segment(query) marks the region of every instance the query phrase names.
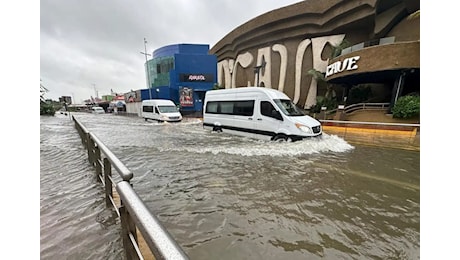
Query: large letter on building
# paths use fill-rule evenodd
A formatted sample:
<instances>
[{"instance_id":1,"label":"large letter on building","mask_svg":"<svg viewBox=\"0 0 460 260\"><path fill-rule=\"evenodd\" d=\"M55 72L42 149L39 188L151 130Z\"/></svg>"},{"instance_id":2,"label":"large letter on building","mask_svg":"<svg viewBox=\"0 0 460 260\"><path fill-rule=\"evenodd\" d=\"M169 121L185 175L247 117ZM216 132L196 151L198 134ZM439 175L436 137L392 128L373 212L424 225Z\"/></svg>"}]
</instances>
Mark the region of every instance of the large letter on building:
<instances>
[{"instance_id":1,"label":"large letter on building","mask_svg":"<svg viewBox=\"0 0 460 260\"><path fill-rule=\"evenodd\" d=\"M313 69L314 69L322 73L326 72L327 67L329 59L325 60L321 60L321 54L324 48L328 42L333 46L338 46L343 40L346 35L342 34L340 35L329 36L314 38L312 40L312 45L313 65ZM317 90L317 82L315 78L312 78L311 82L304 107L306 109L308 109L312 106L316 104Z\"/></svg>"},{"instance_id":2,"label":"large letter on building","mask_svg":"<svg viewBox=\"0 0 460 260\"><path fill-rule=\"evenodd\" d=\"M230 88L231 84L231 70L233 70L233 67L229 65L229 60L223 60L217 64L218 71L217 76L218 74L218 82L219 86L225 86L225 88ZM231 63L233 66L233 60L232 58L230 61L232 61Z\"/></svg>"},{"instance_id":3,"label":"large letter on building","mask_svg":"<svg viewBox=\"0 0 460 260\"><path fill-rule=\"evenodd\" d=\"M279 53L280 57L279 79L278 88L279 91L283 92L286 78L287 63L288 59L287 53L287 49L284 45L278 44L276 44L272 46L272 50Z\"/></svg>"},{"instance_id":4,"label":"large letter on building","mask_svg":"<svg viewBox=\"0 0 460 260\"><path fill-rule=\"evenodd\" d=\"M303 59L305 51L309 45L310 45L311 41L310 39L306 39L301 42L300 43L297 48L296 58L295 69L295 86L293 102L297 104L300 98L300 94L301 78Z\"/></svg>"},{"instance_id":5,"label":"large letter on building","mask_svg":"<svg viewBox=\"0 0 460 260\"><path fill-rule=\"evenodd\" d=\"M247 68L253 61L253 57L251 53L247 52L243 54L239 54L236 59L233 67L232 80L231 84L231 88L236 88L237 69L239 63L243 68Z\"/></svg>"}]
</instances>

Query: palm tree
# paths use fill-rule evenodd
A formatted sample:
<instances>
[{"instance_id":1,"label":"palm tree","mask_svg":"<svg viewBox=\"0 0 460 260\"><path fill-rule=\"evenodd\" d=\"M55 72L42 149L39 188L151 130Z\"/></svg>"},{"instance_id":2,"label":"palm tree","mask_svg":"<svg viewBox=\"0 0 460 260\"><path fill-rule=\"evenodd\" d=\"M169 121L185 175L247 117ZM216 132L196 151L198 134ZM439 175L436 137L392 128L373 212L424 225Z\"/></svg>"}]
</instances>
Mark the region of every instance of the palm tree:
<instances>
[{"instance_id":1,"label":"palm tree","mask_svg":"<svg viewBox=\"0 0 460 260\"><path fill-rule=\"evenodd\" d=\"M41 81L42 81L40 78L40 102L43 103L41 102L45 103L46 102L45 99L44 95L48 92L48 88L47 90L43 85Z\"/></svg>"},{"instance_id":2,"label":"palm tree","mask_svg":"<svg viewBox=\"0 0 460 260\"><path fill-rule=\"evenodd\" d=\"M322 106L326 106L330 109L332 109L336 104L335 100L336 96L336 92L330 84L328 84L323 73L320 72L315 69L311 69L306 73L312 76L317 82L318 86L321 85L325 85L327 90L324 96L325 97L318 96L317 99L316 110Z\"/></svg>"},{"instance_id":3,"label":"palm tree","mask_svg":"<svg viewBox=\"0 0 460 260\"><path fill-rule=\"evenodd\" d=\"M40 78L40 115L47 115L54 116L56 110L55 109L52 103L53 102L48 102L46 101L44 96L49 90L45 87L43 85Z\"/></svg>"},{"instance_id":4,"label":"palm tree","mask_svg":"<svg viewBox=\"0 0 460 260\"><path fill-rule=\"evenodd\" d=\"M333 47L332 55L331 53L331 58L339 57L343 49L350 47L350 45L351 45L349 41L345 39L343 39L341 43L335 46L331 46Z\"/></svg>"}]
</instances>

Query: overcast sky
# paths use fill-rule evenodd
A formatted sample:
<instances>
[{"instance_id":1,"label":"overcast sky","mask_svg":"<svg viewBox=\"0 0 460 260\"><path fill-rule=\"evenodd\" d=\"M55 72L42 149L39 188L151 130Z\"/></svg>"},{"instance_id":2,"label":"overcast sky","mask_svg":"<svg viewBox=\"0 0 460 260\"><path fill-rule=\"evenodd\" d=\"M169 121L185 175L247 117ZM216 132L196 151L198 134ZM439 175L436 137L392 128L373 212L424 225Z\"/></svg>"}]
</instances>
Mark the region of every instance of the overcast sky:
<instances>
[{"instance_id":1,"label":"overcast sky","mask_svg":"<svg viewBox=\"0 0 460 260\"><path fill-rule=\"evenodd\" d=\"M252 0L248 1L236 0L139 0L135 1L117 0L108 1L98 0L40 0L40 74L41 82L49 91L44 97L56 100L61 96L72 96L75 104L91 97L109 95L111 89L119 93L146 88L144 68L145 56L139 52L144 52L144 36L147 40L147 52L152 53L155 49L171 44L186 43L209 44L210 48L231 31L240 25L266 12L299 2L301 0Z\"/></svg>"}]
</instances>

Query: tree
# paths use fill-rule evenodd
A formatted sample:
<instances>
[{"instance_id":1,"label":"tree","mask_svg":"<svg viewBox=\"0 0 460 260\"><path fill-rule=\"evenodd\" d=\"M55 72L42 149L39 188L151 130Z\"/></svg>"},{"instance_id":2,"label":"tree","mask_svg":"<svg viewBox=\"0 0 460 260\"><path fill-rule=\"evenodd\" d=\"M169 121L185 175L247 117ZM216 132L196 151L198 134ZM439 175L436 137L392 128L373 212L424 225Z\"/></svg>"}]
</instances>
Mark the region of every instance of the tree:
<instances>
[{"instance_id":1,"label":"tree","mask_svg":"<svg viewBox=\"0 0 460 260\"><path fill-rule=\"evenodd\" d=\"M44 96L48 91L49 90L45 87L43 85L40 78L40 115L49 115L54 116L56 110L55 109L52 103L46 101Z\"/></svg>"},{"instance_id":2,"label":"tree","mask_svg":"<svg viewBox=\"0 0 460 260\"><path fill-rule=\"evenodd\" d=\"M336 96L336 92L330 84L328 84L323 73L320 72L315 69L311 69L306 73L312 76L317 82L318 86L326 86L326 92L324 96L317 96L316 100L316 104L309 109L313 112L318 113L321 111L321 107L325 106L328 110L336 108L337 104Z\"/></svg>"},{"instance_id":3,"label":"tree","mask_svg":"<svg viewBox=\"0 0 460 260\"><path fill-rule=\"evenodd\" d=\"M41 103L44 102L46 103L44 95L48 92L48 88L47 90L43 85L41 81L42 81L40 78L40 101Z\"/></svg>"},{"instance_id":4,"label":"tree","mask_svg":"<svg viewBox=\"0 0 460 260\"><path fill-rule=\"evenodd\" d=\"M339 44L335 46L331 46L333 47L332 55L331 53L331 58L335 58L341 55L342 50L346 48L350 47L350 44L351 45L349 41L345 39L343 39L343 41Z\"/></svg>"}]
</instances>

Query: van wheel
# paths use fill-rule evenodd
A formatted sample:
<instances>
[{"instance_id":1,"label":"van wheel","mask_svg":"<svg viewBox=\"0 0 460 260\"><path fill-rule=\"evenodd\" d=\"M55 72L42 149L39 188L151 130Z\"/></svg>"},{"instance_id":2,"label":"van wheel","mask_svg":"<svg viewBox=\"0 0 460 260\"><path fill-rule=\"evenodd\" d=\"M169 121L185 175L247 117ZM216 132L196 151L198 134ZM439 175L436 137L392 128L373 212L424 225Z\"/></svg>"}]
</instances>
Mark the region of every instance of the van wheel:
<instances>
[{"instance_id":1,"label":"van wheel","mask_svg":"<svg viewBox=\"0 0 460 260\"><path fill-rule=\"evenodd\" d=\"M147 123L148 119L146 118L144 118Z\"/></svg>"},{"instance_id":2,"label":"van wheel","mask_svg":"<svg viewBox=\"0 0 460 260\"><path fill-rule=\"evenodd\" d=\"M221 127L215 126L213 127L213 131L218 132L222 132L222 131Z\"/></svg>"},{"instance_id":3,"label":"van wheel","mask_svg":"<svg viewBox=\"0 0 460 260\"><path fill-rule=\"evenodd\" d=\"M279 135L274 136L272 140L276 142L290 142L293 140L287 136L283 134L279 134Z\"/></svg>"}]
</instances>

